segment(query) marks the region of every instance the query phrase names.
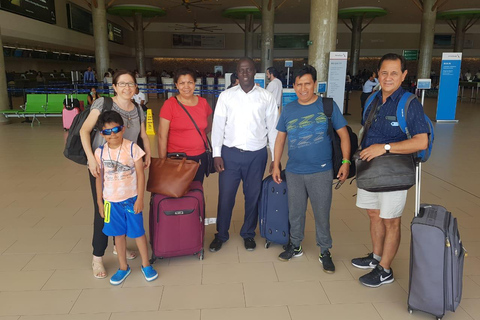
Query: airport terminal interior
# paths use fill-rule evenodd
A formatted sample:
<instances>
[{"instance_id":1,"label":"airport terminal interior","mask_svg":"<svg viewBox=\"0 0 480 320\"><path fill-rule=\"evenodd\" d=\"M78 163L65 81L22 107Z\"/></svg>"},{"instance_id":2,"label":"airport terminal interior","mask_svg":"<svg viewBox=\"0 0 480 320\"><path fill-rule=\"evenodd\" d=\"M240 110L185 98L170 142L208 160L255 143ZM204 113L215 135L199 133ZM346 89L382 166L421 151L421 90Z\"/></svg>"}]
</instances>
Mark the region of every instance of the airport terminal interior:
<instances>
[{"instance_id":1,"label":"airport terminal interior","mask_svg":"<svg viewBox=\"0 0 480 320\"><path fill-rule=\"evenodd\" d=\"M240 233L244 209L242 188L238 191L230 231L230 240L216 253L207 250L216 232L214 223L205 227L205 255L202 261L196 255L157 260L153 266L159 273L159 279L147 283L140 272L141 258L129 261L132 273L121 286L113 287L107 279L94 279L91 267L92 253L93 208L87 168L64 158L63 152L68 132L64 131L61 117L50 117L31 124L14 118L4 125L0 124L0 234L0 320L110 320L133 319L200 320L274 320L361 319L375 320L435 319L432 315L417 311L410 314L407 309L411 233L410 224L414 215L415 189L410 189L402 219L400 247L392 265L395 275L394 283L375 288L364 287L357 279L366 272L352 266L351 259L372 252L368 217L365 211L356 207L356 183L349 180L333 193L331 212L332 256L336 266L335 274L326 274L318 260L319 250L315 243L315 229L312 209L308 206L305 239L302 244L305 254L288 262L279 261L278 256L283 250L281 245L273 244L266 249L257 229L257 249L246 252ZM455 313L448 311L442 319L480 320L480 170L477 162L480 157L480 103L476 87L465 87L459 94L456 106L455 123L435 123L435 141L431 157L423 166L421 202L443 205L458 219L460 234L468 254L465 260L462 301ZM64 69L68 83L71 70L83 71L89 66L95 67L93 37L68 28L65 8L67 4L88 10L87 1L55 1L58 27L0 9L0 24L5 56L5 72L19 74L31 69L48 74ZM214 73L213 65L224 65L224 72L234 71L235 60L243 56L243 35L239 27L225 18L207 19L202 10L193 8L199 23L207 25L217 24L225 30L213 32L224 36L225 47L209 49L180 49L159 37L179 33L192 34L192 29L172 31L171 25L193 23L192 17L180 0L144 1L149 5L169 6L178 14L162 17L145 29L146 69L171 72L184 62L203 73ZM339 0L340 8L363 5L387 8L389 13L366 28L359 67L372 69L384 53L418 48L421 14L417 6L421 1L365 1ZM289 1L279 11L279 29L284 35L290 27L295 34L308 33L309 1ZM135 69L134 35L125 21L116 16L106 16L124 29L124 44L110 42L112 69ZM478 21L466 34L463 62L475 73L480 69L480 27ZM212 174L203 182L207 217L216 218L218 190L218 174ZM30 50L57 50L83 56L76 61L15 56L20 47ZM347 93L348 113L345 117L355 133L360 131L360 91L358 87ZM308 61L308 47L291 50L276 50L274 64L283 71L284 60L294 60L294 68ZM439 43L433 49L432 80L439 80L441 52L452 51L453 45ZM166 98L163 93L148 94L148 106L153 112L154 127L158 132L158 114ZM431 120L436 119L438 92L432 89L425 99L424 110ZM17 109L25 102L24 95L29 88L15 88L14 82L9 84L12 108ZM108 275L113 275L119 265L110 239L104 262ZM349 51L350 31L338 20L339 39L337 51ZM446 1L444 10L477 7L478 0ZM219 0L222 10L252 2ZM446 22L438 22L437 29L441 35L455 34ZM147 191L144 206L144 224L147 231L150 195ZM149 135L153 156L157 156L157 135ZM299 9L299 19L288 22L288 10ZM417 61L407 61L410 76L416 75ZM204 95L214 108L217 94L209 91ZM260 45L254 48L256 62L260 61ZM413 15L400 14L395 10L410 10ZM128 248L135 250L135 242L129 239ZM392 14L392 30L385 29ZM284 167L287 161L286 150L281 160ZM38 88L47 91L48 83Z\"/></svg>"}]
</instances>

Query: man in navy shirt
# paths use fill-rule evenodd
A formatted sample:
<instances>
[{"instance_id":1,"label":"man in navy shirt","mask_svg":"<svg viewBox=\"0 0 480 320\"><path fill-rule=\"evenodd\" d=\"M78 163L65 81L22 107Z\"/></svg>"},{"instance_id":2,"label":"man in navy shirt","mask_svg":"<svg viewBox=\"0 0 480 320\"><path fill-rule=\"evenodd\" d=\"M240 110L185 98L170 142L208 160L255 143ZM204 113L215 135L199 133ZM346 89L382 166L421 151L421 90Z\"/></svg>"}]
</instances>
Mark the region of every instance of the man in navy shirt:
<instances>
[{"instance_id":1,"label":"man in navy shirt","mask_svg":"<svg viewBox=\"0 0 480 320\"><path fill-rule=\"evenodd\" d=\"M289 158L286 167L286 178L288 190L290 233L290 241L285 250L279 256L280 261L288 261L292 258L303 255L301 243L304 238L305 221L308 197L310 199L315 219L316 235L316 242L320 249L319 260L322 264L325 272L332 273L336 270L329 250L332 246L332 239L330 231L330 211L332 196L333 167L332 162L332 142L328 132L328 120L323 110L322 99L315 95L316 79L317 73L314 67L306 66L296 74L294 86L298 99L286 105L280 116L277 126L278 133L275 143L274 169L272 175L274 181L278 183L282 181L280 175L280 162L285 143L288 137L288 154ZM337 177L342 183L348 177L350 162L350 142L345 120L337 105L334 102L332 117L332 123L341 140L341 147L344 158Z\"/></svg>"},{"instance_id":2,"label":"man in navy shirt","mask_svg":"<svg viewBox=\"0 0 480 320\"><path fill-rule=\"evenodd\" d=\"M369 161L386 153L411 154L427 148L428 140L428 127L424 117L423 107L416 99L412 101L408 109L407 124L412 137L408 139L405 133L400 128L397 121L391 120L396 118L396 111L398 103L405 91L400 87L407 74L404 57L396 54L391 53L383 56L379 62L378 71L378 77L382 90L370 105L366 106L365 121L372 109L377 107L377 114L373 121L361 146L360 158L365 161ZM399 247L401 234L401 216L405 206L407 194L407 190L388 192L370 192L358 188L357 195L357 206L367 210L370 220L370 232L372 240L373 252L365 257L352 259L352 265L362 269L374 269L359 279L362 284L371 287L377 287L394 281L393 272L391 265Z\"/></svg>"}]
</instances>

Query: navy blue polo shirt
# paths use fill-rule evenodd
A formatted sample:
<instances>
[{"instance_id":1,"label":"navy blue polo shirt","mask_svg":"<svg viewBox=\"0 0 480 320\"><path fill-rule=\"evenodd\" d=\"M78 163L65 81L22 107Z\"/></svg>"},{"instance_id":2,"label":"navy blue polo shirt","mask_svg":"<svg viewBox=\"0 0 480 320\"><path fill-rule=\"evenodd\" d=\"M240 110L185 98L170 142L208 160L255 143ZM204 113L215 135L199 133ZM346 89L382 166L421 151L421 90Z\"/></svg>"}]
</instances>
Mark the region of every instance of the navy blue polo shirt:
<instances>
[{"instance_id":1,"label":"navy blue polo shirt","mask_svg":"<svg viewBox=\"0 0 480 320\"><path fill-rule=\"evenodd\" d=\"M403 88L399 87L392 95L387 98L385 103L381 105L378 114L369 129L362 145L362 148L366 148L374 144L383 144L403 141L407 139L406 135L400 128L396 119L397 104L405 92ZM413 99L409 107L407 117L407 125L412 137L418 134L429 132L428 124L425 120L423 107L417 99ZM374 100L367 109L365 116L367 118L372 108L376 104ZM383 102L381 91L378 95L379 103Z\"/></svg>"}]
</instances>

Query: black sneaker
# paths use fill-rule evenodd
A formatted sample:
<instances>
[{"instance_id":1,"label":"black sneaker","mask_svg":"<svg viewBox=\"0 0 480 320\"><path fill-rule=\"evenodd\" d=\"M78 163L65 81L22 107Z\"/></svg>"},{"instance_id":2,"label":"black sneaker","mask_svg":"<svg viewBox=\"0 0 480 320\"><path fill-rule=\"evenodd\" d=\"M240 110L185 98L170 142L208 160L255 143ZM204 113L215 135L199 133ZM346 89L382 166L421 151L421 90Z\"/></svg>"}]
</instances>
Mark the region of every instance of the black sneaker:
<instances>
[{"instance_id":1,"label":"black sneaker","mask_svg":"<svg viewBox=\"0 0 480 320\"><path fill-rule=\"evenodd\" d=\"M223 243L224 242L215 236L214 240L211 243L209 249L211 252L215 252L220 250L222 246Z\"/></svg>"},{"instance_id":2,"label":"black sneaker","mask_svg":"<svg viewBox=\"0 0 480 320\"><path fill-rule=\"evenodd\" d=\"M278 258L282 261L288 261L293 257L299 257L303 255L303 251L301 246L297 247L294 247L294 245L290 243L285 247L285 251L280 254Z\"/></svg>"},{"instance_id":3,"label":"black sneaker","mask_svg":"<svg viewBox=\"0 0 480 320\"><path fill-rule=\"evenodd\" d=\"M253 251L256 247L256 243L254 239L252 238L245 238L244 241L245 249L249 251Z\"/></svg>"},{"instance_id":4,"label":"black sneaker","mask_svg":"<svg viewBox=\"0 0 480 320\"><path fill-rule=\"evenodd\" d=\"M356 258L355 258L351 260L352 265L358 268L363 269L374 269L379 263L380 262L373 257L373 252L364 257Z\"/></svg>"},{"instance_id":5,"label":"black sneaker","mask_svg":"<svg viewBox=\"0 0 480 320\"><path fill-rule=\"evenodd\" d=\"M393 270L391 269L390 268L390 273L385 272L383 267L379 264L378 264L375 269L374 269L370 272L359 278L359 281L364 285L370 287L378 287L384 284L392 283L394 280L393 274Z\"/></svg>"},{"instance_id":6,"label":"black sneaker","mask_svg":"<svg viewBox=\"0 0 480 320\"><path fill-rule=\"evenodd\" d=\"M319 261L322 263L324 272L329 273L334 273L335 271L335 266L333 262L331 256L331 254L328 250L324 253L319 255Z\"/></svg>"}]
</instances>

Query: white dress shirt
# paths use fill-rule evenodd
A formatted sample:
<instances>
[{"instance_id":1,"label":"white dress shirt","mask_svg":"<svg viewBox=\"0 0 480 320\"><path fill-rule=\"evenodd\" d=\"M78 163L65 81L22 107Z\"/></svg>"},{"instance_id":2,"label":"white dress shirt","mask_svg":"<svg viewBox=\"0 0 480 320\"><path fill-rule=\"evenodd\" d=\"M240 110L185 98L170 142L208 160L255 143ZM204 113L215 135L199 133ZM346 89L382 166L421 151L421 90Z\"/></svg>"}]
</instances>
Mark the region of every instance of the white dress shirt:
<instances>
[{"instance_id":1,"label":"white dress shirt","mask_svg":"<svg viewBox=\"0 0 480 320\"><path fill-rule=\"evenodd\" d=\"M278 116L278 109L274 98L271 93L264 89L255 85L252 90L247 93L245 93L239 84L221 93L217 102L214 115L212 131L212 136L213 157L221 157L221 146L234 147L248 151L257 151L269 144L273 161L275 140L277 135L276 125Z\"/></svg>"},{"instance_id":2,"label":"white dress shirt","mask_svg":"<svg viewBox=\"0 0 480 320\"><path fill-rule=\"evenodd\" d=\"M363 93L372 93L373 89L377 86L379 82L377 78L373 78L375 79L372 81L368 79L364 84L363 87Z\"/></svg>"},{"instance_id":3,"label":"white dress shirt","mask_svg":"<svg viewBox=\"0 0 480 320\"><path fill-rule=\"evenodd\" d=\"M282 83L278 78L274 78L268 85L266 89L270 92L271 92L275 99L277 104L277 107L280 107L282 104Z\"/></svg>"},{"instance_id":4,"label":"white dress shirt","mask_svg":"<svg viewBox=\"0 0 480 320\"><path fill-rule=\"evenodd\" d=\"M145 94L143 92L139 91L139 93L134 95L133 98L135 102L139 105L140 105L142 100L144 101L146 100L145 98Z\"/></svg>"}]
</instances>

